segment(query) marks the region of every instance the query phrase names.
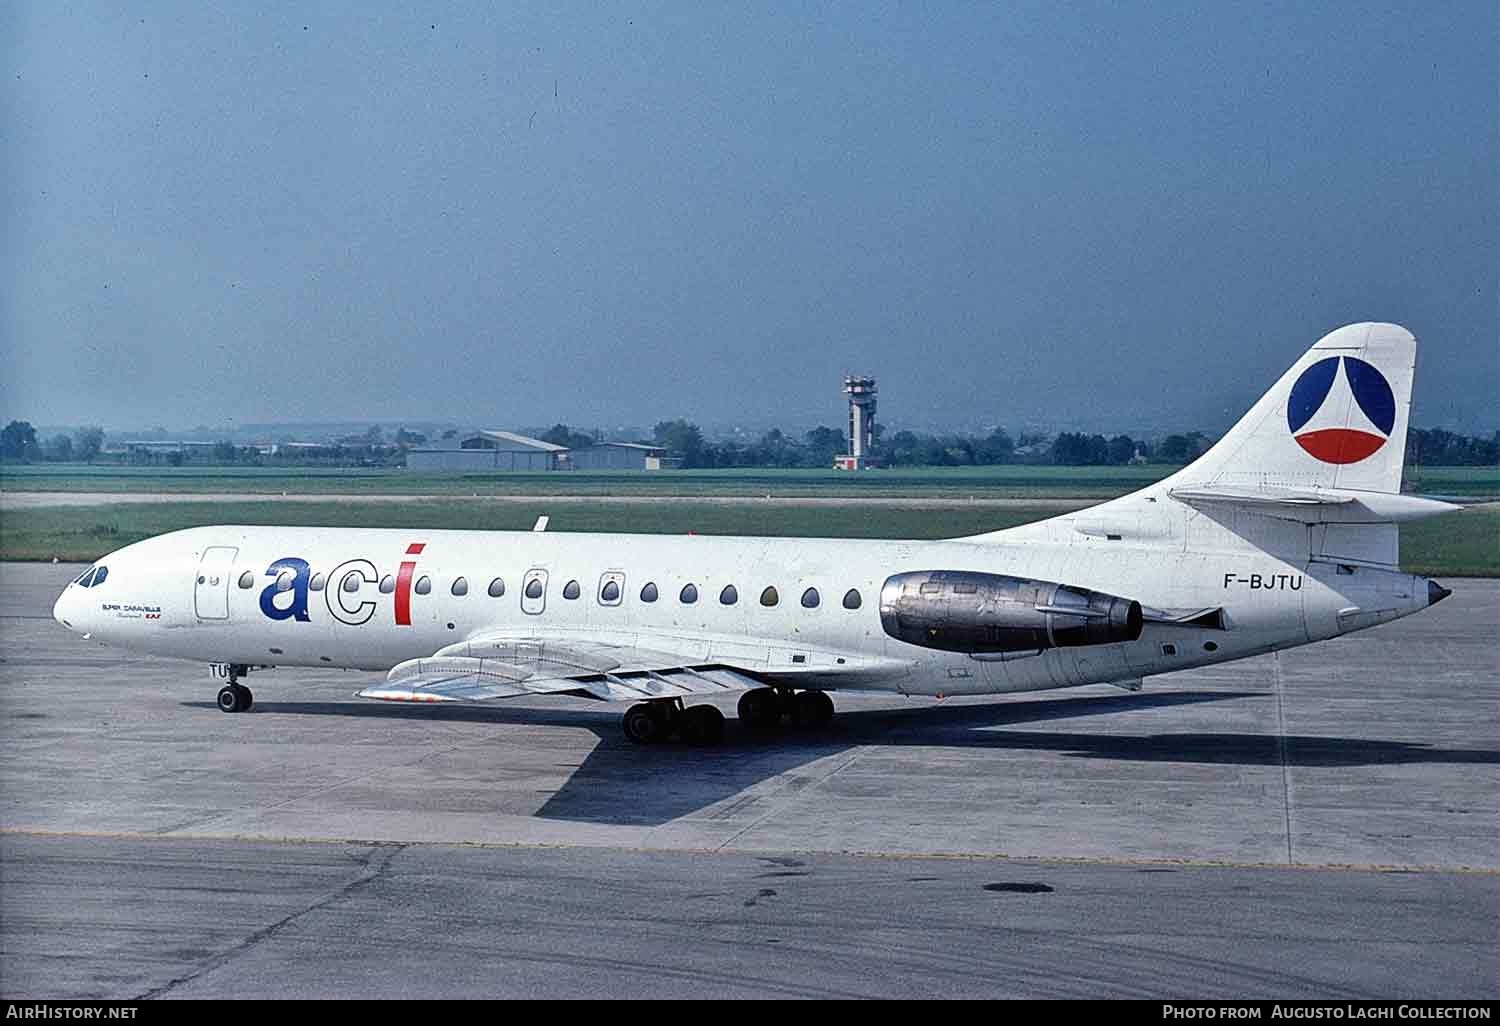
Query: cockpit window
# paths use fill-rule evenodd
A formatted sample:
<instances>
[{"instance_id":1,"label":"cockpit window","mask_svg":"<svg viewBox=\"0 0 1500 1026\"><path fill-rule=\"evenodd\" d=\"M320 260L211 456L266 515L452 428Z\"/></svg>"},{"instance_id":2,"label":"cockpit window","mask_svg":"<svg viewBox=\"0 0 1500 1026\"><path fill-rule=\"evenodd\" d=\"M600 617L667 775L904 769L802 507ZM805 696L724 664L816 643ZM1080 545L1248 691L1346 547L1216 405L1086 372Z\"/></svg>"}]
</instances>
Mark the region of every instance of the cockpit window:
<instances>
[{"instance_id":1,"label":"cockpit window","mask_svg":"<svg viewBox=\"0 0 1500 1026\"><path fill-rule=\"evenodd\" d=\"M103 583L109 573L106 566L96 565L85 571L75 582L85 588L90 588Z\"/></svg>"}]
</instances>

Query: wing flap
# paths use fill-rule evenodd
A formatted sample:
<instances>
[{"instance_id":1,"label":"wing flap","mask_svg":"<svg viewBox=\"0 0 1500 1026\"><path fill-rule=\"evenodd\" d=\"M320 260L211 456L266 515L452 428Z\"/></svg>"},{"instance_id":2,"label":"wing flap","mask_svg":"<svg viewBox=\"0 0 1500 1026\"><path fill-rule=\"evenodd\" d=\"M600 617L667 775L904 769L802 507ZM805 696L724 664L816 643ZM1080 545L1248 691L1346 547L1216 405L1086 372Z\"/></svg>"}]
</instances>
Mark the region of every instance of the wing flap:
<instances>
[{"instance_id":1,"label":"wing flap","mask_svg":"<svg viewBox=\"0 0 1500 1026\"><path fill-rule=\"evenodd\" d=\"M476 702L530 695L573 695L608 701L635 701L730 693L793 680L813 682L824 688L904 674L909 667L902 661L830 651L802 652L795 663L778 659L775 644L747 645L743 639L641 631L608 632L565 629L543 632L534 629L525 635L496 631L441 648L432 655L404 662L391 669L385 682L360 691L358 696L387 701L424 702Z\"/></svg>"},{"instance_id":2,"label":"wing flap","mask_svg":"<svg viewBox=\"0 0 1500 1026\"><path fill-rule=\"evenodd\" d=\"M444 654L403 662L391 670L384 684L360 690L358 696L385 701L426 702L476 702L530 695L575 695L609 701L635 701L721 693L760 687L762 682L748 671L721 665L693 665L661 652L636 650L631 654L656 658L624 660L595 651L573 651L566 644L550 643L532 645L528 662L525 644L498 643L469 646L476 650L506 652L507 659Z\"/></svg>"}]
</instances>

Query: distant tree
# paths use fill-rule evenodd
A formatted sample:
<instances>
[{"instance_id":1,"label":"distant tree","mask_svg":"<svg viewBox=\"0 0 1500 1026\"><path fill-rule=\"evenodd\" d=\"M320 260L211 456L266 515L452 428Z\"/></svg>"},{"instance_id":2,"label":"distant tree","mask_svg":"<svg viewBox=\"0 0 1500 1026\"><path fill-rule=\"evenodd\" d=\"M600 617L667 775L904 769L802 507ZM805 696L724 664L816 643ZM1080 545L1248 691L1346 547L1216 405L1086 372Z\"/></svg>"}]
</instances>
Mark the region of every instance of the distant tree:
<instances>
[{"instance_id":1,"label":"distant tree","mask_svg":"<svg viewBox=\"0 0 1500 1026\"><path fill-rule=\"evenodd\" d=\"M1060 465L1105 465L1109 460L1109 442L1100 434L1091 435L1065 432L1059 434L1053 441L1050 452L1052 463Z\"/></svg>"},{"instance_id":2,"label":"distant tree","mask_svg":"<svg viewBox=\"0 0 1500 1026\"><path fill-rule=\"evenodd\" d=\"M1411 429L1408 434L1406 456L1408 463L1418 466L1500 466L1500 431L1487 438L1457 434L1440 429Z\"/></svg>"},{"instance_id":3,"label":"distant tree","mask_svg":"<svg viewBox=\"0 0 1500 1026\"><path fill-rule=\"evenodd\" d=\"M596 440L594 435L580 431L576 431L567 425L559 423L544 432L539 436L540 440L571 449L586 448L595 444Z\"/></svg>"},{"instance_id":4,"label":"distant tree","mask_svg":"<svg viewBox=\"0 0 1500 1026\"><path fill-rule=\"evenodd\" d=\"M42 449L45 460L56 462L66 462L72 459L73 453L73 440L66 434L57 434L47 441Z\"/></svg>"},{"instance_id":5,"label":"distant tree","mask_svg":"<svg viewBox=\"0 0 1500 1026\"><path fill-rule=\"evenodd\" d=\"M1112 465L1126 465L1133 457L1136 450L1136 443L1128 435L1118 435L1107 442L1106 456L1107 462Z\"/></svg>"},{"instance_id":6,"label":"distant tree","mask_svg":"<svg viewBox=\"0 0 1500 1026\"><path fill-rule=\"evenodd\" d=\"M76 431L74 437L74 450L76 459L86 462L92 462L100 453L105 434L102 428L97 426L85 426Z\"/></svg>"},{"instance_id":7,"label":"distant tree","mask_svg":"<svg viewBox=\"0 0 1500 1026\"><path fill-rule=\"evenodd\" d=\"M807 463L811 466L825 467L831 465L834 457L848 452L848 443L842 431L824 426L819 426L806 433L805 438L807 453Z\"/></svg>"},{"instance_id":8,"label":"distant tree","mask_svg":"<svg viewBox=\"0 0 1500 1026\"><path fill-rule=\"evenodd\" d=\"M1179 434L1168 435L1155 448L1155 456L1160 462L1181 464L1191 462L1204 452L1211 444L1207 438L1199 432L1192 432L1185 435Z\"/></svg>"},{"instance_id":9,"label":"distant tree","mask_svg":"<svg viewBox=\"0 0 1500 1026\"><path fill-rule=\"evenodd\" d=\"M28 461L37 458L38 448L35 429L29 422L13 420L0 431L0 459Z\"/></svg>"},{"instance_id":10,"label":"distant tree","mask_svg":"<svg viewBox=\"0 0 1500 1026\"><path fill-rule=\"evenodd\" d=\"M654 441L656 445L682 457L684 467L690 468L704 466L704 443L701 431L697 426L683 419L659 422L654 428Z\"/></svg>"},{"instance_id":11,"label":"distant tree","mask_svg":"<svg viewBox=\"0 0 1500 1026\"><path fill-rule=\"evenodd\" d=\"M1003 428L998 428L973 447L974 462L985 465L1005 464L1011 461L1015 448L1015 443Z\"/></svg>"},{"instance_id":12,"label":"distant tree","mask_svg":"<svg viewBox=\"0 0 1500 1026\"><path fill-rule=\"evenodd\" d=\"M423 445L428 441L427 436L422 433L408 431L403 427L397 429L394 440L398 449L404 450L412 446Z\"/></svg>"},{"instance_id":13,"label":"distant tree","mask_svg":"<svg viewBox=\"0 0 1500 1026\"><path fill-rule=\"evenodd\" d=\"M373 447L382 443L384 439L384 434L382 428L378 425L372 425L362 436L365 441Z\"/></svg>"},{"instance_id":14,"label":"distant tree","mask_svg":"<svg viewBox=\"0 0 1500 1026\"><path fill-rule=\"evenodd\" d=\"M238 462L240 451L231 441L217 441L214 446L213 453L215 462L223 464Z\"/></svg>"}]
</instances>

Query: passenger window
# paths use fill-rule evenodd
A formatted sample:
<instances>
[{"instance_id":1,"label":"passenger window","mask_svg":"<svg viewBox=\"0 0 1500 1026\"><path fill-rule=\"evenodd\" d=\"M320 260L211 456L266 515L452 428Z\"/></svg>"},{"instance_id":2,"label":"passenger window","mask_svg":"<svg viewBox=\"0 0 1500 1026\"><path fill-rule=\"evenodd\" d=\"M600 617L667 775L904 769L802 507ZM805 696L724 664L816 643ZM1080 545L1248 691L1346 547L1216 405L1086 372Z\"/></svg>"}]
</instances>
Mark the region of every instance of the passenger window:
<instances>
[{"instance_id":1,"label":"passenger window","mask_svg":"<svg viewBox=\"0 0 1500 1026\"><path fill-rule=\"evenodd\" d=\"M620 588L617 582L610 580L605 583L600 593L600 600L604 603L614 603L619 601L620 597Z\"/></svg>"},{"instance_id":2,"label":"passenger window","mask_svg":"<svg viewBox=\"0 0 1500 1026\"><path fill-rule=\"evenodd\" d=\"M817 608L820 604L820 596L816 588L809 587L803 593L800 600L803 607L808 609Z\"/></svg>"},{"instance_id":3,"label":"passenger window","mask_svg":"<svg viewBox=\"0 0 1500 1026\"><path fill-rule=\"evenodd\" d=\"M694 584L689 583L683 587L680 593L680 601L684 604L692 604L696 602L698 598L698 590Z\"/></svg>"},{"instance_id":4,"label":"passenger window","mask_svg":"<svg viewBox=\"0 0 1500 1026\"><path fill-rule=\"evenodd\" d=\"M414 586L414 592L419 595L426 595L430 593L431 589L431 581L430 577L424 575L418 579Z\"/></svg>"},{"instance_id":5,"label":"passenger window","mask_svg":"<svg viewBox=\"0 0 1500 1026\"><path fill-rule=\"evenodd\" d=\"M291 590L295 581L295 572L291 570L284 570L276 577L275 584L275 588L277 592L285 592ZM346 590L354 590L347 588L346 585Z\"/></svg>"},{"instance_id":6,"label":"passenger window","mask_svg":"<svg viewBox=\"0 0 1500 1026\"><path fill-rule=\"evenodd\" d=\"M458 577L453 583L450 590L452 595L457 596L463 596L467 594L468 587L467 582L465 577Z\"/></svg>"},{"instance_id":7,"label":"passenger window","mask_svg":"<svg viewBox=\"0 0 1500 1026\"><path fill-rule=\"evenodd\" d=\"M658 590L657 585L653 582L649 582L643 586L640 595L641 601L648 603L655 603L658 599Z\"/></svg>"},{"instance_id":8,"label":"passenger window","mask_svg":"<svg viewBox=\"0 0 1500 1026\"><path fill-rule=\"evenodd\" d=\"M854 610L861 608L862 600L859 592L855 589L850 589L843 597L842 604L845 609Z\"/></svg>"},{"instance_id":9,"label":"passenger window","mask_svg":"<svg viewBox=\"0 0 1500 1026\"><path fill-rule=\"evenodd\" d=\"M493 598L497 598L502 597L505 593L505 586L503 580L498 577L491 581L488 587L488 595Z\"/></svg>"},{"instance_id":10,"label":"passenger window","mask_svg":"<svg viewBox=\"0 0 1500 1026\"><path fill-rule=\"evenodd\" d=\"M395 578L391 575L387 574L379 581L379 591L384 594L389 594L393 592L395 587Z\"/></svg>"},{"instance_id":11,"label":"passenger window","mask_svg":"<svg viewBox=\"0 0 1500 1026\"><path fill-rule=\"evenodd\" d=\"M242 589L250 589L254 583L254 575L252 571L245 571L240 577L238 581L238 586Z\"/></svg>"},{"instance_id":12,"label":"passenger window","mask_svg":"<svg viewBox=\"0 0 1500 1026\"><path fill-rule=\"evenodd\" d=\"M773 607L779 604L779 594L777 590L774 586L768 586L762 592L759 600L761 605L767 607Z\"/></svg>"},{"instance_id":13,"label":"passenger window","mask_svg":"<svg viewBox=\"0 0 1500 1026\"><path fill-rule=\"evenodd\" d=\"M731 584L725 586L721 591L719 598L721 604L728 605L733 605L737 603L738 597L737 588Z\"/></svg>"},{"instance_id":14,"label":"passenger window","mask_svg":"<svg viewBox=\"0 0 1500 1026\"><path fill-rule=\"evenodd\" d=\"M309 583L309 589L314 592L318 592L324 589L326 579L324 573L315 573L312 577Z\"/></svg>"},{"instance_id":15,"label":"passenger window","mask_svg":"<svg viewBox=\"0 0 1500 1026\"><path fill-rule=\"evenodd\" d=\"M582 591L577 580L570 580L564 587L562 594L565 599L570 600L576 600Z\"/></svg>"},{"instance_id":16,"label":"passenger window","mask_svg":"<svg viewBox=\"0 0 1500 1026\"><path fill-rule=\"evenodd\" d=\"M361 574L357 571L351 571L343 577L341 584L342 590L347 593L354 593L358 591L361 583ZM278 588L280 585L280 579L278 579Z\"/></svg>"},{"instance_id":17,"label":"passenger window","mask_svg":"<svg viewBox=\"0 0 1500 1026\"><path fill-rule=\"evenodd\" d=\"M522 579L522 593L520 603L522 612L528 615L540 615L545 611L548 580L548 571L540 568L532 568L525 573Z\"/></svg>"}]
</instances>

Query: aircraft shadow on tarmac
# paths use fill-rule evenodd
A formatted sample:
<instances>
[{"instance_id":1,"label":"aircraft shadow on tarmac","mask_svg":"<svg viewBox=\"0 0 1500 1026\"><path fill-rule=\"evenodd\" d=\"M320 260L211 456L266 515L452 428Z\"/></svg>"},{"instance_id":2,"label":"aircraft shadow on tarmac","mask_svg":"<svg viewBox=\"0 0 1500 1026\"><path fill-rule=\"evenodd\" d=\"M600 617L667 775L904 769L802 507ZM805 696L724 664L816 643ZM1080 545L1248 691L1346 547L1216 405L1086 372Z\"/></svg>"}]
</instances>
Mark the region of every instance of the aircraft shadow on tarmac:
<instances>
[{"instance_id":1,"label":"aircraft shadow on tarmac","mask_svg":"<svg viewBox=\"0 0 1500 1026\"><path fill-rule=\"evenodd\" d=\"M535 812L539 818L618 825L655 826L695 813L799 767L859 746L1031 750L1087 759L1256 766L1329 767L1418 764L1500 764L1500 751L1434 748L1427 745L1376 739L1246 733L1121 733L996 729L1013 725L1247 698L1270 698L1268 692L1200 691L1147 695L1123 695L903 709L841 711L831 726L814 734L789 730L767 733L742 731L732 719L723 747L635 746L620 736L617 709L543 708L510 706L406 707L344 702L273 702L256 705L258 714L389 718L410 717L433 721L576 727L593 731L601 740L568 780ZM183 703L211 708L210 703Z\"/></svg>"}]
</instances>

